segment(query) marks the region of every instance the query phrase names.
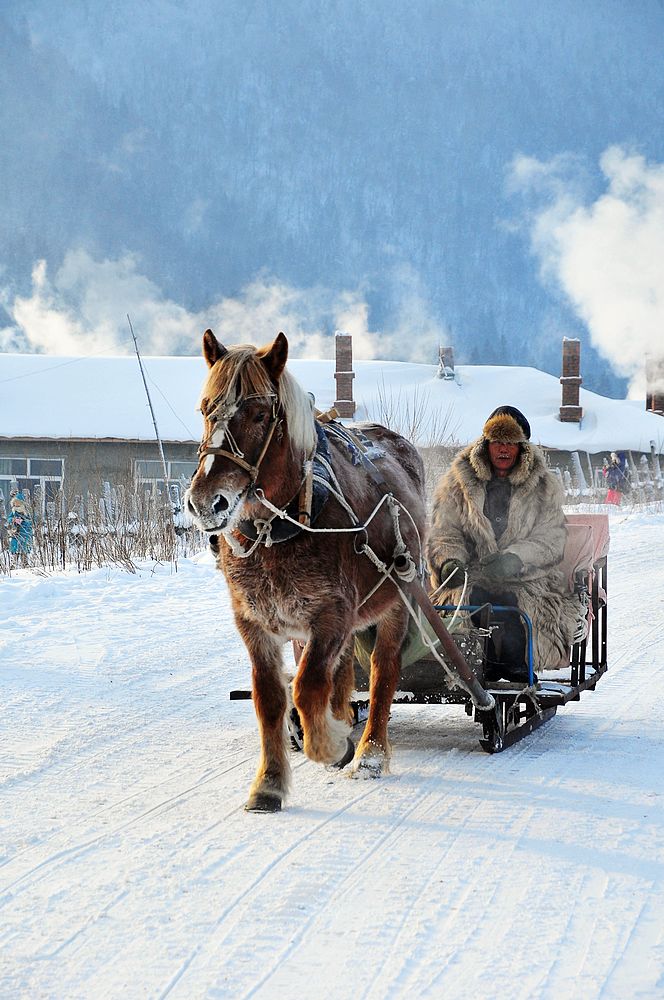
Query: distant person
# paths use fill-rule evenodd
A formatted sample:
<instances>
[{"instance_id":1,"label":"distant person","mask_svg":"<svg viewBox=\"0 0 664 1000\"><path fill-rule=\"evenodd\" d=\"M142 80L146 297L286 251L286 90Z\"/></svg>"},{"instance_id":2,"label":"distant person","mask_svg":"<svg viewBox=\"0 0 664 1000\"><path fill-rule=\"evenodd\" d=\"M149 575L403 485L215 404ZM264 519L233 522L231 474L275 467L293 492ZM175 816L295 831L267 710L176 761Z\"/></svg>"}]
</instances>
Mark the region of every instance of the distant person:
<instances>
[{"instance_id":1,"label":"distant person","mask_svg":"<svg viewBox=\"0 0 664 1000\"><path fill-rule=\"evenodd\" d=\"M438 586L450 577L447 588L440 597L441 603L459 603L466 570L469 589L464 603L476 605L487 603L516 606L533 621L534 667L553 667L568 663L569 650L577 619L577 600L566 591L563 575L559 568L566 540L562 490L556 477L547 467L542 451L530 443L530 426L524 415L513 406L502 406L492 412L484 426L482 436L460 452L436 489L428 552L433 584ZM528 680L525 628L518 614L497 612L493 619L501 623L489 642L485 681L503 679L526 684Z\"/></svg>"},{"instance_id":2,"label":"distant person","mask_svg":"<svg viewBox=\"0 0 664 1000\"><path fill-rule=\"evenodd\" d=\"M16 556L18 561L25 561L32 548L33 532L32 521L27 509L24 494L20 491L10 498L10 513L7 520L7 528L10 541L10 553Z\"/></svg>"},{"instance_id":3,"label":"distant person","mask_svg":"<svg viewBox=\"0 0 664 1000\"><path fill-rule=\"evenodd\" d=\"M610 504L621 505L623 494L627 492L629 487L629 480L626 456L624 452L612 452L610 462L604 464L603 470L607 486L607 491L606 502Z\"/></svg>"}]
</instances>

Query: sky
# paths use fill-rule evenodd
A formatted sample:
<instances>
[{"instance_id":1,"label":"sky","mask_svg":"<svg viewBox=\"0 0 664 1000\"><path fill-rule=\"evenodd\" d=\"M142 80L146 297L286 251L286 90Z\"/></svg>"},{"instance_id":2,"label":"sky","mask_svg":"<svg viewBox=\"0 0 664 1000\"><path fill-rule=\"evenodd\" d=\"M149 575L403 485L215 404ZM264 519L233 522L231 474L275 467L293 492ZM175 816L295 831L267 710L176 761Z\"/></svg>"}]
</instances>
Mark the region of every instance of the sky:
<instances>
[{"instance_id":1,"label":"sky","mask_svg":"<svg viewBox=\"0 0 664 1000\"><path fill-rule=\"evenodd\" d=\"M556 3L420 0L408 6L341 0L333 8L319 0L226 2L223 19L214 0L148 0L137 9L127 0L79 0L62 8L48 0L10 0L0 11L0 129L9 137L0 166L0 350L65 354L130 352L128 313L146 354L194 354L207 326L228 342L265 342L283 328L297 358L332 357L335 330L352 332L356 358L435 362L438 346L452 344L462 362L533 365L558 376L562 336L582 339L584 384L606 394L644 396L644 357L661 354L664 323L664 137L662 133L664 7L660 0Z\"/></svg>"},{"instance_id":2,"label":"sky","mask_svg":"<svg viewBox=\"0 0 664 1000\"><path fill-rule=\"evenodd\" d=\"M547 163L521 156L513 163L512 182L516 188L549 196L546 208L537 208L527 221L532 250L538 261L543 281L555 282L585 324L592 339L617 369L630 376L630 395L645 397L643 356L664 357L664 163L650 163L642 156L618 146L608 148L599 160L605 187L597 199L587 202L573 183L580 175L580 166L569 157L559 156ZM664 391L664 381L658 384L658 391Z\"/></svg>"}]
</instances>

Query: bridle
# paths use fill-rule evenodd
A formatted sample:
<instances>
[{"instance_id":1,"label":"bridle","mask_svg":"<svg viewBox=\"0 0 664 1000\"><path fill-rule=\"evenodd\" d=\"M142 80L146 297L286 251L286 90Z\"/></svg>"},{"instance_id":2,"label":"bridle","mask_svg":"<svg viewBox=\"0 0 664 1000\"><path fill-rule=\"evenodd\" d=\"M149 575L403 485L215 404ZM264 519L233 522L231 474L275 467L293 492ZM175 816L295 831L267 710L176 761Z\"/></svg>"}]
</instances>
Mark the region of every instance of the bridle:
<instances>
[{"instance_id":1,"label":"bridle","mask_svg":"<svg viewBox=\"0 0 664 1000\"><path fill-rule=\"evenodd\" d=\"M260 468L277 428L282 421L281 406L276 393L264 394L255 393L247 396L239 403L228 404L222 397L215 398L205 415L207 419L215 428L220 426L224 432L224 438L228 440L231 450L220 447L209 447L206 439L202 441L198 451L199 463L208 455L212 455L227 458L244 470L250 477L250 485L254 485L257 480ZM247 462L229 429L230 421L243 404L252 398L272 399L272 409L269 424L261 447L257 457L253 463Z\"/></svg>"}]
</instances>

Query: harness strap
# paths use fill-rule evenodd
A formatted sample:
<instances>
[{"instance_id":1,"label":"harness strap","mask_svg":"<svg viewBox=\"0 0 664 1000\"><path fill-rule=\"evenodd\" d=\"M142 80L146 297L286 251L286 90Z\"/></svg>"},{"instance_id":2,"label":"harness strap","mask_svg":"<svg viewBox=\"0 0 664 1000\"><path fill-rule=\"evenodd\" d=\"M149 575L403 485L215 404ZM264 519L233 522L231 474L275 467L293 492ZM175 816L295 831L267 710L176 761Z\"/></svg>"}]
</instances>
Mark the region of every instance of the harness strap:
<instances>
[{"instance_id":1,"label":"harness strap","mask_svg":"<svg viewBox=\"0 0 664 1000\"><path fill-rule=\"evenodd\" d=\"M199 457L202 458L208 455L216 455L228 458L238 465L250 474L253 479L258 470L258 463L255 465L251 465L235 454L222 448L202 448L199 452Z\"/></svg>"},{"instance_id":2,"label":"harness strap","mask_svg":"<svg viewBox=\"0 0 664 1000\"><path fill-rule=\"evenodd\" d=\"M276 412L271 419L269 427L260 452L258 457L253 465L249 464L242 457L222 448L213 448L201 446L199 450L199 460L208 455L217 455L228 458L249 473L253 482L257 480L258 473L277 426L281 422Z\"/></svg>"},{"instance_id":3,"label":"harness strap","mask_svg":"<svg viewBox=\"0 0 664 1000\"><path fill-rule=\"evenodd\" d=\"M299 510L298 519L300 524L305 525L311 525L311 518L313 494L313 461L308 459L305 463L305 473L303 483L299 493Z\"/></svg>"}]
</instances>

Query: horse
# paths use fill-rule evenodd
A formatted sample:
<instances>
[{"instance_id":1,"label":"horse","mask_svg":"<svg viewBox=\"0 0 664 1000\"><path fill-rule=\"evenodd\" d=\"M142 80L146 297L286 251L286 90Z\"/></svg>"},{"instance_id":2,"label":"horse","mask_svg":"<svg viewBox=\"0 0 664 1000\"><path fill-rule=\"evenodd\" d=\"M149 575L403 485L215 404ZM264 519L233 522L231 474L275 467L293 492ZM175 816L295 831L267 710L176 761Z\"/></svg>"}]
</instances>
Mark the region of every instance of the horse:
<instances>
[{"instance_id":1,"label":"horse","mask_svg":"<svg viewBox=\"0 0 664 1000\"><path fill-rule=\"evenodd\" d=\"M349 765L352 777L377 777L389 771L390 745L386 726L400 674L400 651L408 628L409 612L391 569L396 565L422 577L425 523L424 468L417 449L400 435L378 424L355 425L357 433L336 422L317 421L313 400L286 367L289 344L283 332L262 349L247 345L224 347L209 329L203 334L203 355L209 369L199 404L205 423L197 467L184 502L194 522L206 533L228 585L236 625L249 653L252 672L252 693L261 739L261 756L245 809L254 812L280 811L290 788L288 720L294 704L303 730L303 752L313 761L340 768ZM351 699L355 681L353 661L354 633L375 625L376 638L371 661L369 715L356 751L349 736L353 722ZM284 644L293 639L305 644L291 684L282 657Z\"/></svg>"}]
</instances>

